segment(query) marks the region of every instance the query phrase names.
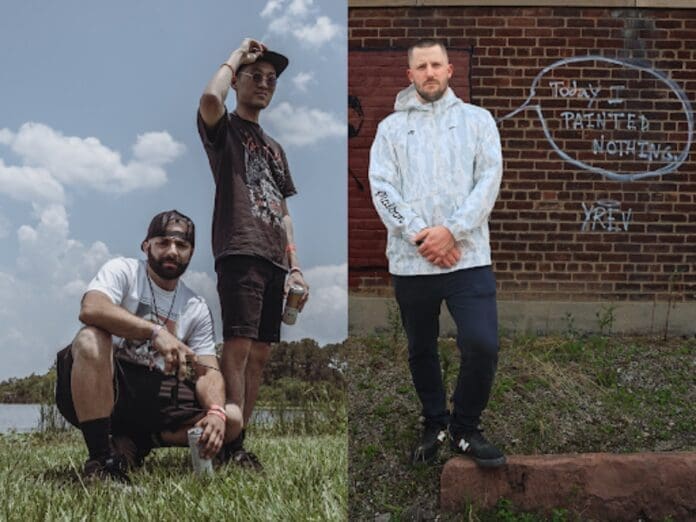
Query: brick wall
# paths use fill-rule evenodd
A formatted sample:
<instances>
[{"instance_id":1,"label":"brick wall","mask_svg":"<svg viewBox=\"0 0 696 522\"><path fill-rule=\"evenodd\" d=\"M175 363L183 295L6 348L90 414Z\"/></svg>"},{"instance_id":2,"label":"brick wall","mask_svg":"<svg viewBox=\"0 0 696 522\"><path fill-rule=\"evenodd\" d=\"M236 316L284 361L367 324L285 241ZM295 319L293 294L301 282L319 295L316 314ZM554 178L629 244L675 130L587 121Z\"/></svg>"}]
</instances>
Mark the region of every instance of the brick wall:
<instances>
[{"instance_id":1,"label":"brick wall","mask_svg":"<svg viewBox=\"0 0 696 522\"><path fill-rule=\"evenodd\" d=\"M364 292L389 285L384 250L386 233L371 205L367 175L369 149L378 121L391 111L395 93L405 86L405 49L414 39L438 37L448 45L456 71L452 86L459 97L489 109L499 122L505 167L500 195L491 218L491 244L501 300L541 300L684 301L696 298L696 168L692 152L693 114L691 104L696 97L696 10L575 8L425 7L421 8L351 8L349 14L349 94L359 98L364 115L359 135L349 140L349 281L352 292ZM351 125L357 126L361 116L350 110Z\"/></svg>"}]
</instances>

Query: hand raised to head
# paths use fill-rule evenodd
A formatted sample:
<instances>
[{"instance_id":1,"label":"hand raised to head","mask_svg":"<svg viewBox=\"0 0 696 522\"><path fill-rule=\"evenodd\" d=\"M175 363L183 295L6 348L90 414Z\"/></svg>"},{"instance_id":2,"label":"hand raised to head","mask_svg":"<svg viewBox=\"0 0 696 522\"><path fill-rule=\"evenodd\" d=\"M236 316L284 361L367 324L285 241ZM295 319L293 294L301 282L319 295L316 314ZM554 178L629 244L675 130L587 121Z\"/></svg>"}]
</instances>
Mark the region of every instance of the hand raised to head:
<instances>
[{"instance_id":1,"label":"hand raised to head","mask_svg":"<svg viewBox=\"0 0 696 522\"><path fill-rule=\"evenodd\" d=\"M267 50L267 47L260 41L250 38L245 38L237 50L240 55L239 64L241 65L253 63Z\"/></svg>"}]
</instances>

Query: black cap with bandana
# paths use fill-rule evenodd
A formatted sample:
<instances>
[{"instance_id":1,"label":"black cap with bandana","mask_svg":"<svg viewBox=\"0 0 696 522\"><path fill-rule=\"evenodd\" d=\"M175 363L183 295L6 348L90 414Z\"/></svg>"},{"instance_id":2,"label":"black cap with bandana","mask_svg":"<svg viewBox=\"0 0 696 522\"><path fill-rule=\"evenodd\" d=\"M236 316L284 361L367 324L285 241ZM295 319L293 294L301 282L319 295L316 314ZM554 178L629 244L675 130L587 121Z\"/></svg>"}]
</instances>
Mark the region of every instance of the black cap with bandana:
<instances>
[{"instance_id":1,"label":"black cap with bandana","mask_svg":"<svg viewBox=\"0 0 696 522\"><path fill-rule=\"evenodd\" d=\"M190 243L193 248L195 245L195 226L192 220L187 216L176 210L168 210L160 213L153 217L150 223L145 241L155 237L162 237L169 236L178 237ZM167 229L171 224L181 224L184 228L184 232L168 232Z\"/></svg>"}]
</instances>

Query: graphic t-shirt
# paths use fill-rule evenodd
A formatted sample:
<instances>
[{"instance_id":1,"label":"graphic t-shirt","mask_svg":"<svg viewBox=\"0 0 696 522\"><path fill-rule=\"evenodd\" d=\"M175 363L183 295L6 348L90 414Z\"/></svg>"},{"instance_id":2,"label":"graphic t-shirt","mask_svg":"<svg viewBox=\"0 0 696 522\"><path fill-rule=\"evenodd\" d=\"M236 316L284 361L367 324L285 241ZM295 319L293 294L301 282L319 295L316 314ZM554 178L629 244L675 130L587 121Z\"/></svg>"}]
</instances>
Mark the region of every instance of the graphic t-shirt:
<instances>
[{"instance_id":1,"label":"graphic t-shirt","mask_svg":"<svg viewBox=\"0 0 696 522\"><path fill-rule=\"evenodd\" d=\"M287 270L286 247L287 240L282 218L282 200L296 193L284 151L278 143L266 134L259 125L226 112L214 128L208 129L198 112L198 130L207 154L216 185L215 203L212 228L213 242L213 252L216 260L229 255L249 255L261 257Z\"/></svg>"},{"instance_id":2,"label":"graphic t-shirt","mask_svg":"<svg viewBox=\"0 0 696 522\"><path fill-rule=\"evenodd\" d=\"M213 323L209 309L204 299L194 293L180 280L176 291L167 291L160 288L151 279L152 287L148 282L148 278L145 261L120 257L111 260L104 264L87 287L87 291L97 290L107 295L113 302L137 316L158 324L162 324L166 329L194 351L198 355L215 355ZM113 340L117 357L151 367L163 368L163 358L150 347L150 340L124 339L114 335Z\"/></svg>"}]
</instances>

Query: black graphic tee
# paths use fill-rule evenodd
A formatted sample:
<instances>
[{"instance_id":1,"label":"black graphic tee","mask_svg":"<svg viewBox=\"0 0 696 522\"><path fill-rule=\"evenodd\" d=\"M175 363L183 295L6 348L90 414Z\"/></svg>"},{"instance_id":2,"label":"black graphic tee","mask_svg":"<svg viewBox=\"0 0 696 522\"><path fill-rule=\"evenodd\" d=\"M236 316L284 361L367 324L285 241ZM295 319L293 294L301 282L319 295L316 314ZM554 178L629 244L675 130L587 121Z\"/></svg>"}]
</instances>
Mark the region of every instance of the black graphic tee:
<instances>
[{"instance_id":1,"label":"black graphic tee","mask_svg":"<svg viewBox=\"0 0 696 522\"><path fill-rule=\"evenodd\" d=\"M284 151L278 143L266 134L260 125L226 113L214 128L208 129L198 113L198 130L209 160L216 186L212 233L213 252L216 260L229 255L251 255L264 258L282 268L287 269L286 248L287 241L282 218L281 200L296 193Z\"/></svg>"}]
</instances>

